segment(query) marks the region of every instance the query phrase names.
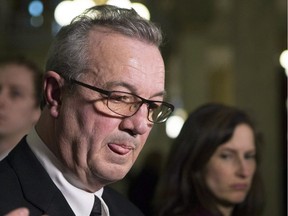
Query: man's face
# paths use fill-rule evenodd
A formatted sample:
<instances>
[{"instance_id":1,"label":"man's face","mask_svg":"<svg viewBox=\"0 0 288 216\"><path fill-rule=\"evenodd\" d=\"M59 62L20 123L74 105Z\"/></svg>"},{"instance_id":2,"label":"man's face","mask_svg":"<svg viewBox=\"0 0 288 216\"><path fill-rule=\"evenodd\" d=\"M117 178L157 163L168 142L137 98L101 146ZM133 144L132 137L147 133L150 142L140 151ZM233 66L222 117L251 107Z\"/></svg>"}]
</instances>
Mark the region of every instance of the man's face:
<instances>
[{"instance_id":1,"label":"man's face","mask_svg":"<svg viewBox=\"0 0 288 216\"><path fill-rule=\"evenodd\" d=\"M5 138L19 137L22 136L29 131L30 128L35 124L38 119L40 115L40 108L36 106L35 92L33 79L32 72L23 66L12 64L8 64L8 65L0 67L0 137Z\"/></svg>"},{"instance_id":2,"label":"man's face","mask_svg":"<svg viewBox=\"0 0 288 216\"><path fill-rule=\"evenodd\" d=\"M138 156L152 128L153 123L149 122L147 118L148 112L147 105L143 104L136 114L130 117L122 117L110 111L105 104L107 101L105 96L92 90L77 85L74 94L63 98L56 130L58 134L59 145L62 159L66 164L81 180L82 184L84 183L86 190L95 190L106 184L122 179L128 172ZM91 58L91 65L87 65L88 72L78 80L96 87L111 91L122 91L135 94L147 99L154 100L163 100L164 88L164 63L158 48L140 41L114 33L107 34L91 32L90 35L89 54Z\"/></svg>"}]
</instances>

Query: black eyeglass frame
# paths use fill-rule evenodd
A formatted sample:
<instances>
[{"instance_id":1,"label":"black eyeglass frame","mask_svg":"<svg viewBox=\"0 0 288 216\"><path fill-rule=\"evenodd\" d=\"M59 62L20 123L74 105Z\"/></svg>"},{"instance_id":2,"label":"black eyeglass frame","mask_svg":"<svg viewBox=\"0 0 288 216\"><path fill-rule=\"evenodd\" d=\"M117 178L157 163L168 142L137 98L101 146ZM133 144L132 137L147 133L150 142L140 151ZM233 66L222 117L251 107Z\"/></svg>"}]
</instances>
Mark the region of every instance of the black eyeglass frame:
<instances>
[{"instance_id":1,"label":"black eyeglass frame","mask_svg":"<svg viewBox=\"0 0 288 216\"><path fill-rule=\"evenodd\" d=\"M109 103L108 100L106 106L113 112L124 117L130 117L136 114L140 108L144 103L148 104L148 114L147 118L150 122L155 123L161 123L165 122L172 113L174 111L174 107L173 105L169 103L164 101L148 100L137 95L132 93L121 91L110 91L99 88L82 82L71 78L71 79L68 80L72 83L70 84L77 84L81 86L85 87L89 89L105 95L109 98L108 99L110 98L111 94L116 92L123 93L127 94L140 99L141 101L139 106L133 114L129 115L124 115L113 110L109 107ZM149 109L149 107L153 107L153 104L157 103L160 103L167 107L167 108L171 110L167 117L165 118L161 121L157 122L158 121L153 121L148 118L150 111L150 110L154 110L153 109Z\"/></svg>"}]
</instances>

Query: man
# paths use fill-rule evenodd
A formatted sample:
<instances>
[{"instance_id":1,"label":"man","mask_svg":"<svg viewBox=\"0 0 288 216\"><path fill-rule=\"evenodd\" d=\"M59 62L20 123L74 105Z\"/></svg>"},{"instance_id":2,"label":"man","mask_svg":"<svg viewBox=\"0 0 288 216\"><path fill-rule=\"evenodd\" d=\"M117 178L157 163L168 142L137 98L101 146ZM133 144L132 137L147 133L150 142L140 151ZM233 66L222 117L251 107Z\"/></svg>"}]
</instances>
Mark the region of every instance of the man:
<instances>
[{"instance_id":1,"label":"man","mask_svg":"<svg viewBox=\"0 0 288 216\"><path fill-rule=\"evenodd\" d=\"M158 28L150 22L139 17L135 11L105 5L93 7L84 14L76 19L68 26L62 28L58 34L48 57L44 82L44 94L46 102L39 121L36 125L35 130L28 134L6 158L0 163L0 216L20 207L25 207L29 209L31 215L85 215L137 216L142 214L137 208L116 192L105 186L123 178L131 168L139 154L154 124L164 122L173 110L173 106L162 101L165 93L164 88L164 64L159 49L162 38ZM100 211L94 214L95 204L97 200L101 202Z\"/></svg>"},{"instance_id":2,"label":"man","mask_svg":"<svg viewBox=\"0 0 288 216\"><path fill-rule=\"evenodd\" d=\"M39 118L41 112L40 107L40 103L42 95L42 72L35 63L23 57L13 57L0 60L0 160L2 160L16 145L21 139L35 124Z\"/></svg>"}]
</instances>

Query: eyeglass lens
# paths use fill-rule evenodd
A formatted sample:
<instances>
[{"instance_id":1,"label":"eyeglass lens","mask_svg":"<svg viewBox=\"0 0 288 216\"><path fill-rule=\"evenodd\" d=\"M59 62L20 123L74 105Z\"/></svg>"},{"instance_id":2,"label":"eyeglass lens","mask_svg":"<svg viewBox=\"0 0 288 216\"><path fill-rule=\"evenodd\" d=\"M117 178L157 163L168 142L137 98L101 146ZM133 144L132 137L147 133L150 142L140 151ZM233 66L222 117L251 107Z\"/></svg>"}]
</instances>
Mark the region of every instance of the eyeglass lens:
<instances>
[{"instance_id":1,"label":"eyeglass lens","mask_svg":"<svg viewBox=\"0 0 288 216\"><path fill-rule=\"evenodd\" d=\"M108 98L107 103L108 108L112 111L118 114L125 116L131 116L135 114L139 109L143 103L142 99L128 93L118 92L111 92L111 93ZM155 123L160 123L165 121L171 113L172 111L173 110L164 103L155 101L157 102L148 103L148 120Z\"/></svg>"}]
</instances>

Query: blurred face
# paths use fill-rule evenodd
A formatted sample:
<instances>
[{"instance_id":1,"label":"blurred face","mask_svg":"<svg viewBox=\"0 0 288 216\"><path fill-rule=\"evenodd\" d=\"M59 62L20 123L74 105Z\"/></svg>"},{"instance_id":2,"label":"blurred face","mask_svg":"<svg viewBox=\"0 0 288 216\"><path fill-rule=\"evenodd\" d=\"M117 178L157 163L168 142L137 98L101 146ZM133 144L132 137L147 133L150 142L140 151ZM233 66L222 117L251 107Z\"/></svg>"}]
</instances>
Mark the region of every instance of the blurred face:
<instances>
[{"instance_id":1,"label":"blurred face","mask_svg":"<svg viewBox=\"0 0 288 216\"><path fill-rule=\"evenodd\" d=\"M61 102L61 106L58 117L56 130L59 141L59 154L63 161L76 175L78 180L80 179L82 187L89 191L97 190L99 187L123 178L130 169L141 151L153 125L147 118L148 112L147 105L143 104L136 114L130 117L124 117L116 114L107 108L106 103L107 103L106 96L87 88L77 85L75 91L72 96L64 98ZM144 98L151 100L163 100L164 88L164 64L160 53L157 47L114 33L107 34L91 32L90 37L89 53L91 58L91 63L85 75L78 79L80 81L96 87L111 91L122 91L136 94Z\"/></svg>"},{"instance_id":2,"label":"blurred face","mask_svg":"<svg viewBox=\"0 0 288 216\"><path fill-rule=\"evenodd\" d=\"M33 80L32 73L27 68L18 65L10 64L11 65L1 66L0 69L0 137L18 137L23 135L35 124L39 117L40 113L40 108L36 106L35 93Z\"/></svg>"},{"instance_id":3,"label":"blurred face","mask_svg":"<svg viewBox=\"0 0 288 216\"><path fill-rule=\"evenodd\" d=\"M206 167L205 179L207 185L211 192L219 203L220 206L222 204L227 205L233 205L243 202L250 188L252 179L256 168L255 153L256 155L254 140L254 136L251 128L245 124L241 124L235 128L234 134L230 140L222 145L219 146L210 159Z\"/></svg>"}]
</instances>

